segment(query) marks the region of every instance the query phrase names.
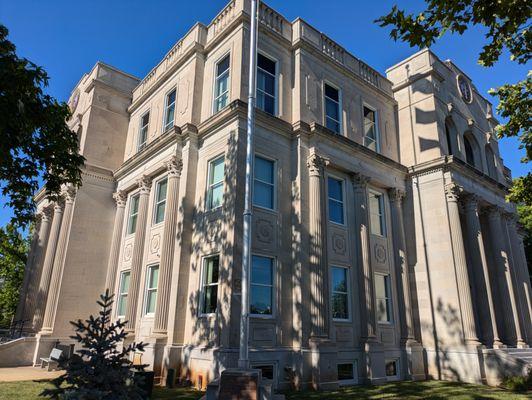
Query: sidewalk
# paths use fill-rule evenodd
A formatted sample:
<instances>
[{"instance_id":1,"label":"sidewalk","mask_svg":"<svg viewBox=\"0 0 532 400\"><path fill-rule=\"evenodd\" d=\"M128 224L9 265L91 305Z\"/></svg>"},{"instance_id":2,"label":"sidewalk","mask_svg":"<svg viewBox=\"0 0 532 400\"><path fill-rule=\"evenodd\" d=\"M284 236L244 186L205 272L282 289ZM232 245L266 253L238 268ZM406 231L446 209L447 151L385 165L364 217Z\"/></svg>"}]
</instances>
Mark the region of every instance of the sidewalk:
<instances>
[{"instance_id":1,"label":"sidewalk","mask_svg":"<svg viewBox=\"0 0 532 400\"><path fill-rule=\"evenodd\" d=\"M55 378L59 376L65 372L63 371L51 371L49 372L39 367L25 366L27 367L0 368L0 382L13 382L18 381L41 380L50 380Z\"/></svg>"}]
</instances>

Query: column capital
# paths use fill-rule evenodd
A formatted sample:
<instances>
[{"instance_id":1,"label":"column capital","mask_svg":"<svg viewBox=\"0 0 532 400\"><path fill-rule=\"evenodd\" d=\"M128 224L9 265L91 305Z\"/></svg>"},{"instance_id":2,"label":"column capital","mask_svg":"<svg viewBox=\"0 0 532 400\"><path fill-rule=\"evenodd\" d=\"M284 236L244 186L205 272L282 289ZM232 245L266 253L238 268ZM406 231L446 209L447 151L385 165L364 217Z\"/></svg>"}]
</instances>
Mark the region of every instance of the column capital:
<instances>
[{"instance_id":1,"label":"column capital","mask_svg":"<svg viewBox=\"0 0 532 400\"><path fill-rule=\"evenodd\" d=\"M165 165L168 171L169 178L170 177L175 177L180 178L182 170L183 165L183 161L175 156L172 156L169 160L165 162Z\"/></svg>"},{"instance_id":2,"label":"column capital","mask_svg":"<svg viewBox=\"0 0 532 400\"><path fill-rule=\"evenodd\" d=\"M359 172L355 172L351 174L351 177L352 183L355 188L359 187L360 188L365 188L368 184L370 180L371 179L367 176Z\"/></svg>"},{"instance_id":3,"label":"column capital","mask_svg":"<svg viewBox=\"0 0 532 400\"><path fill-rule=\"evenodd\" d=\"M64 197L66 202L71 203L73 203L76 195L76 189L74 186L70 185L68 185L64 190L63 188L62 194Z\"/></svg>"},{"instance_id":4,"label":"column capital","mask_svg":"<svg viewBox=\"0 0 532 400\"><path fill-rule=\"evenodd\" d=\"M117 207L125 207L127 200L127 193L121 189L113 194L113 198L116 202Z\"/></svg>"},{"instance_id":5,"label":"column capital","mask_svg":"<svg viewBox=\"0 0 532 400\"><path fill-rule=\"evenodd\" d=\"M471 193L463 193L460 198L463 204L465 210L467 211L471 210L472 211L477 211L478 209L478 205L480 198L478 195Z\"/></svg>"},{"instance_id":6,"label":"column capital","mask_svg":"<svg viewBox=\"0 0 532 400\"><path fill-rule=\"evenodd\" d=\"M483 209L483 213L490 219L496 218L500 218L501 214L501 210L500 207L493 205L491 205Z\"/></svg>"},{"instance_id":7,"label":"column capital","mask_svg":"<svg viewBox=\"0 0 532 400\"><path fill-rule=\"evenodd\" d=\"M307 166L309 170L309 175L312 176L319 176L323 175L323 173L324 169L327 164L327 160L320 156L315 153L312 153L307 159Z\"/></svg>"},{"instance_id":8,"label":"column capital","mask_svg":"<svg viewBox=\"0 0 532 400\"><path fill-rule=\"evenodd\" d=\"M142 194L148 194L150 193L152 180L151 179L148 175L143 175L137 180L137 184L140 190L141 195Z\"/></svg>"},{"instance_id":9,"label":"column capital","mask_svg":"<svg viewBox=\"0 0 532 400\"><path fill-rule=\"evenodd\" d=\"M390 188L389 190L388 188L388 193L390 200L392 203L396 203L400 205L406 196L406 192L403 190L396 188Z\"/></svg>"},{"instance_id":10,"label":"column capital","mask_svg":"<svg viewBox=\"0 0 532 400\"><path fill-rule=\"evenodd\" d=\"M452 182L445 185L445 193L448 200L454 202L458 202L459 198L462 194L463 192L463 188L459 185L453 182Z\"/></svg>"},{"instance_id":11,"label":"column capital","mask_svg":"<svg viewBox=\"0 0 532 400\"><path fill-rule=\"evenodd\" d=\"M59 196L54 203L54 212L58 212L62 213L64 209L65 204L65 200L63 196Z\"/></svg>"},{"instance_id":12,"label":"column capital","mask_svg":"<svg viewBox=\"0 0 532 400\"><path fill-rule=\"evenodd\" d=\"M50 204L42 209L40 213L43 221L49 221L52 219L53 215L54 206Z\"/></svg>"},{"instance_id":13,"label":"column capital","mask_svg":"<svg viewBox=\"0 0 532 400\"><path fill-rule=\"evenodd\" d=\"M505 220L507 224L511 226L515 226L518 220L515 214L504 210L502 211L501 212L501 217Z\"/></svg>"}]
</instances>

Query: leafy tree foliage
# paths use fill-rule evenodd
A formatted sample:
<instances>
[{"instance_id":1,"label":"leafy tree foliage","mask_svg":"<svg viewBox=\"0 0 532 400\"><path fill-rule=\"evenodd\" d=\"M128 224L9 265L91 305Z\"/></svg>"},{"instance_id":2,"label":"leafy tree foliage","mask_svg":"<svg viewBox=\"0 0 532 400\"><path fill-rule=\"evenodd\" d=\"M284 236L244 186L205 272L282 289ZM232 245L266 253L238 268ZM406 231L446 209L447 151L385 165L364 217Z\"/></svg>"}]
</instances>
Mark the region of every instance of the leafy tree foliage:
<instances>
[{"instance_id":1,"label":"leafy tree foliage","mask_svg":"<svg viewBox=\"0 0 532 400\"><path fill-rule=\"evenodd\" d=\"M82 348L69 358L60 360L59 366L66 370L65 374L51 381L56 388L44 390L40 395L53 399L100 400L132 400L144 398L144 391L138 386L142 384L139 377L133 373L130 355L136 352L144 351L144 343L134 343L120 347L127 335L124 329L126 321L117 321L111 324L110 317L112 310L113 298L108 289L97 302L101 309L97 317L91 316L85 321L70 322L75 327L76 335L70 337L81 344Z\"/></svg>"},{"instance_id":2,"label":"leafy tree foliage","mask_svg":"<svg viewBox=\"0 0 532 400\"><path fill-rule=\"evenodd\" d=\"M60 103L42 90L48 85L49 77L43 69L26 59L17 57L15 45L7 39L8 29L0 24L0 187L4 196L8 197L7 205L14 210L13 222L25 227L32 219L34 212L33 196L39 185L39 176L45 181L46 190L52 199L58 197L62 184L71 183L77 186L81 183L81 167L85 159L78 153L78 139L76 133L69 129L66 122L70 117L70 111L66 103Z\"/></svg>"},{"instance_id":3,"label":"leafy tree foliage","mask_svg":"<svg viewBox=\"0 0 532 400\"><path fill-rule=\"evenodd\" d=\"M8 224L4 228L0 228L0 326L9 326L16 309L19 299L19 293L23 282L27 253L29 245L27 240L20 234L12 224Z\"/></svg>"},{"instance_id":4,"label":"leafy tree foliage","mask_svg":"<svg viewBox=\"0 0 532 400\"><path fill-rule=\"evenodd\" d=\"M382 27L391 26L391 37L395 40L402 40L413 46L428 47L447 32L462 34L471 27L477 25L486 28L486 43L479 55L479 63L487 67L494 65L506 48L509 52L512 60L520 64L526 64L532 58L532 32L530 28L532 16L532 1L526 0L426 0L426 9L417 15L408 14L394 6L390 13L376 20ZM507 84L495 89L491 89L490 93L499 97L498 112L507 122L498 126L497 131L499 138L513 136L517 136L526 152L523 162L529 162L532 157L532 133L531 129L532 113L532 76L530 71L525 79L514 84ZM530 172L512 191L512 196L527 199L527 205L531 205L530 200L523 191L530 193L532 189L532 178Z\"/></svg>"}]
</instances>

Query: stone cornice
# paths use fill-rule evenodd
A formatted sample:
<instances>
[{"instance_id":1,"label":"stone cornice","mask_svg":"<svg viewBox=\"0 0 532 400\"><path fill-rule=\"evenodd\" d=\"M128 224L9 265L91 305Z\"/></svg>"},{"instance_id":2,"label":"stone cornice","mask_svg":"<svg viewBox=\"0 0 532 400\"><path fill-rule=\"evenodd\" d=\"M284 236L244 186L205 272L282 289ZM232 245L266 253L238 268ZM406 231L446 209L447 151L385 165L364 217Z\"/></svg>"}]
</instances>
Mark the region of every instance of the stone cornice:
<instances>
[{"instance_id":1,"label":"stone cornice","mask_svg":"<svg viewBox=\"0 0 532 400\"><path fill-rule=\"evenodd\" d=\"M127 99L131 100L132 96L132 92L128 92L120 90L117 88L98 78L95 78L91 80L91 81L84 90L86 92L84 93L89 93L94 87L99 86L106 89L107 90L111 91L113 94L118 95Z\"/></svg>"},{"instance_id":2,"label":"stone cornice","mask_svg":"<svg viewBox=\"0 0 532 400\"><path fill-rule=\"evenodd\" d=\"M480 180L481 183L485 184L493 190L506 194L508 187L504 185L456 157L450 156L443 156L436 159L409 167L408 169L410 177L425 175L438 170L451 171L457 172L463 175L476 180Z\"/></svg>"}]
</instances>

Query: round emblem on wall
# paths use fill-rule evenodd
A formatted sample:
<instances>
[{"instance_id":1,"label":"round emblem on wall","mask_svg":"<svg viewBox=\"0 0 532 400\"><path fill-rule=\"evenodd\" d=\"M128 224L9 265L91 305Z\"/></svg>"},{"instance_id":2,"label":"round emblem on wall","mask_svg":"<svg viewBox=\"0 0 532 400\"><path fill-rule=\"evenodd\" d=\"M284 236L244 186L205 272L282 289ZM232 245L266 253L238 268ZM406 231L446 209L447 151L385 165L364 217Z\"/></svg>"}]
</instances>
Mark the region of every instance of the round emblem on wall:
<instances>
[{"instance_id":1,"label":"round emblem on wall","mask_svg":"<svg viewBox=\"0 0 532 400\"><path fill-rule=\"evenodd\" d=\"M132 253L132 246L131 244L127 244L124 250L124 261L129 261L131 259Z\"/></svg>"},{"instance_id":2,"label":"round emblem on wall","mask_svg":"<svg viewBox=\"0 0 532 400\"><path fill-rule=\"evenodd\" d=\"M459 91L461 95L461 96L466 103L471 103L472 99L472 91L469 83L465 78L464 76L460 75L458 75L457 79L457 83Z\"/></svg>"},{"instance_id":3,"label":"round emblem on wall","mask_svg":"<svg viewBox=\"0 0 532 400\"><path fill-rule=\"evenodd\" d=\"M76 90L73 95L69 103L69 107L71 112L73 113L77 107L79 100L80 94L79 90Z\"/></svg>"},{"instance_id":4,"label":"round emblem on wall","mask_svg":"<svg viewBox=\"0 0 532 400\"><path fill-rule=\"evenodd\" d=\"M386 262L386 251L385 247L380 244L376 244L374 249L375 251L375 258L378 263L383 264Z\"/></svg>"}]
</instances>

